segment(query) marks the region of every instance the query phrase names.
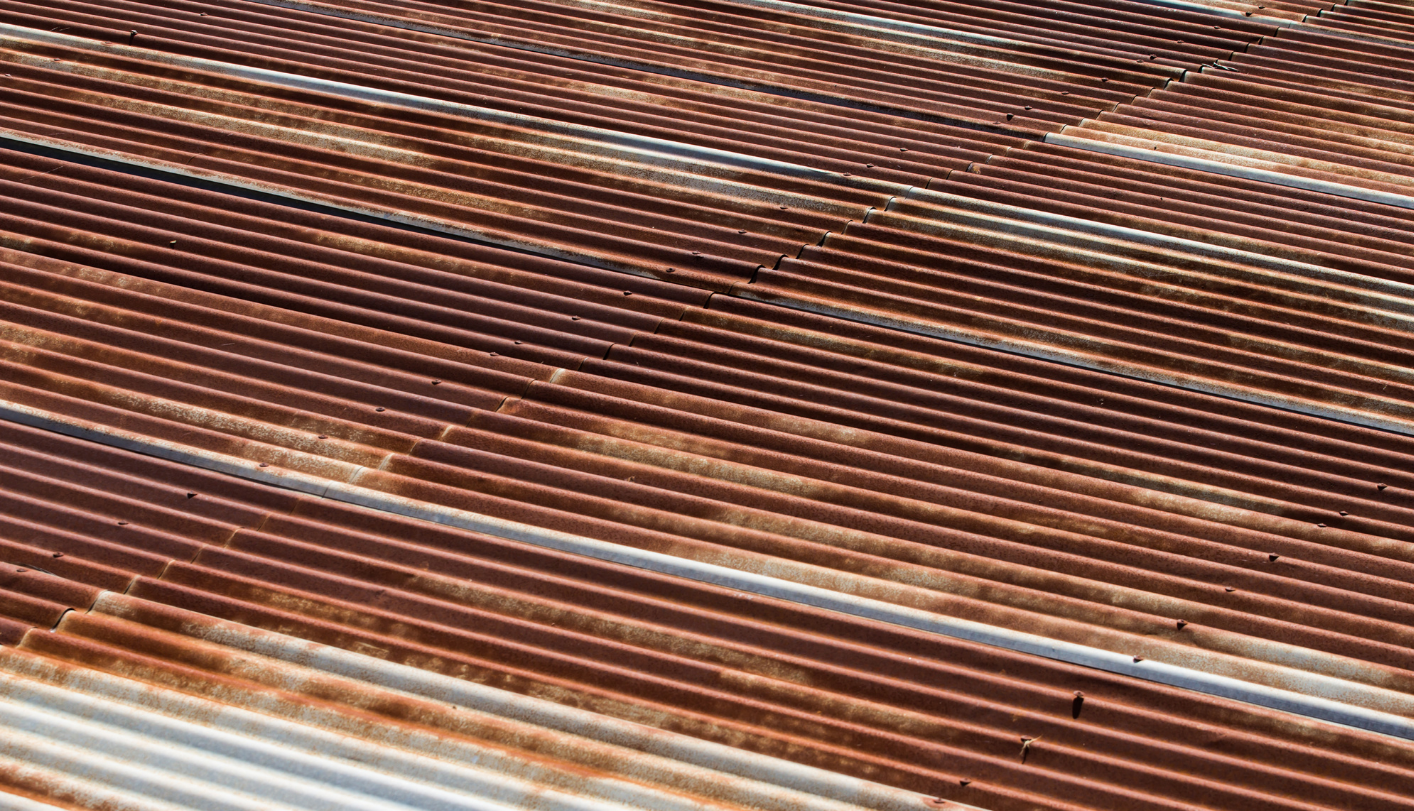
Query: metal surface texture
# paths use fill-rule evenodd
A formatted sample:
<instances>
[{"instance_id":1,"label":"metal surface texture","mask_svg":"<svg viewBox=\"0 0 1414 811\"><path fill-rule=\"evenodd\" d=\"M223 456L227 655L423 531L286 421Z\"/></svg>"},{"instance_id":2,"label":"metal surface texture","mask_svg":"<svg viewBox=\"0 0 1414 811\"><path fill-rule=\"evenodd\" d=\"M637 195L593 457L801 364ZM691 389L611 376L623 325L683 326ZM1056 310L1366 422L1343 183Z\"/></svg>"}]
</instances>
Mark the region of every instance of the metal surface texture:
<instances>
[{"instance_id":1,"label":"metal surface texture","mask_svg":"<svg viewBox=\"0 0 1414 811\"><path fill-rule=\"evenodd\" d=\"M881 809L1379 809L1414 807L1414 130L1414 14L1394 3L984 1L975 4L758 0L492 2L0 0L0 726L0 807L92 808Z\"/></svg>"}]
</instances>

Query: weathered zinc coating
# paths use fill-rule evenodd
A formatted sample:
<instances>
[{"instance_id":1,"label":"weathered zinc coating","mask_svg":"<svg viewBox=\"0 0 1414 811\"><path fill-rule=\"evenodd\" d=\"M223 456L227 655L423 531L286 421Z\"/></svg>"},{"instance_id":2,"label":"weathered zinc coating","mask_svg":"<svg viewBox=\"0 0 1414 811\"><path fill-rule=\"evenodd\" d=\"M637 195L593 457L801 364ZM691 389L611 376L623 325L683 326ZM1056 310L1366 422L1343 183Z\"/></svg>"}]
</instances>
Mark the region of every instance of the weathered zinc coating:
<instances>
[{"instance_id":1,"label":"weathered zinc coating","mask_svg":"<svg viewBox=\"0 0 1414 811\"><path fill-rule=\"evenodd\" d=\"M1392 4L1189 2L648 2L0 2L0 724L0 807L225 808L617 808L1374 809L1414 807L1414 291L1409 12Z\"/></svg>"}]
</instances>

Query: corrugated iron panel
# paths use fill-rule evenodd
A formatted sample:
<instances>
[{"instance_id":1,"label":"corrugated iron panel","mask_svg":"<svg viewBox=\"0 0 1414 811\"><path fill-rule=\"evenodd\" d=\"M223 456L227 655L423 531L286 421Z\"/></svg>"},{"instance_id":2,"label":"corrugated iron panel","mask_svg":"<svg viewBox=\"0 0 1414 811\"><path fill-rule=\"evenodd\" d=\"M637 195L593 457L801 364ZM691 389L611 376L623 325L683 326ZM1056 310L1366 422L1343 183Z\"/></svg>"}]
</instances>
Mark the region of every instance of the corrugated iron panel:
<instances>
[{"instance_id":1,"label":"corrugated iron panel","mask_svg":"<svg viewBox=\"0 0 1414 811\"><path fill-rule=\"evenodd\" d=\"M168 13L165 5L145 6L86 4L49 9L26 3L0 7L8 22L105 40L139 27L147 32L142 49L166 42L160 50L352 82L585 125L599 126L839 171L911 183L979 159L1015 138L900 116L603 65L550 54L539 54L243 2L214 8L192 5L181 14ZM1059 86L1045 89L1060 102L1071 92ZM1120 100L1125 94L1096 91L1103 99ZM300 45L291 47L290 31L301 32Z\"/></svg>"},{"instance_id":2,"label":"corrugated iron panel","mask_svg":"<svg viewBox=\"0 0 1414 811\"><path fill-rule=\"evenodd\" d=\"M5 786L75 805L193 804L252 767L265 776L229 796L232 808L279 797L290 740L323 753L288 783L301 808L477 798L518 807L825 807L845 775L876 782L859 806L967 803L987 808L1391 808L1414 804L1408 743L1155 683L1151 666L1224 679L1297 711L1320 702L1382 717L1396 736L1414 715L1411 645L1410 226L1401 73L1361 78L1405 46L1334 33L1312 4L983 3L964 12L943 4L735 2L496 3L242 2L225 5L1 1L0 395L9 418L186 461L173 464L0 422L9 465L0 475L0 640L9 711L32 731L6 750ZM1115 673L690 575L639 567L648 554L960 623L1123 659ZM523 719L471 721L445 691L477 685L598 713L610 739L559 739ZM608 560L355 508L334 497L442 520L459 510L624 551ZM665 730L678 762L710 750L776 787L707 776L659 758ZM203 750L213 769L165 793L153 781L190 771ZM428 755L482 768L493 746L500 779L418 759ZM452 708L400 704L415 681ZM301 495L198 469L202 465L320 495ZM347 762L375 769L349 794ZM356 724L369 743L333 740ZM140 768L111 759L140 748Z\"/></svg>"},{"instance_id":3,"label":"corrugated iron panel","mask_svg":"<svg viewBox=\"0 0 1414 811\"><path fill-rule=\"evenodd\" d=\"M245 524L227 544L206 544L191 565L174 560L158 578L139 578L124 598L111 593L67 616L54 634L34 630L1 666L18 676L190 719L197 711L202 726L251 732L279 723L245 715L241 709L378 742L383 761L398 763L395 750L411 748L457 763L468 738L593 767L612 788L617 773L642 783L666 768L526 728L523 711L510 722L467 717L479 707L444 691L493 687L863 776L986 807L1176 807L1239 802L1253 792L1301 793L1302 800L1265 797L1279 807L1401 807L1407 802L1408 750L1370 736L1178 690L871 622L474 534L376 514L23 428L8 427L4 440L47 475L49 498L71 504L63 488L119 480L129 501L197 525L218 518ZM249 629L252 625L415 668L390 685L372 663ZM537 760L536 780L558 791L569 786ZM1038 741L1021 759L1020 737ZM84 576L80 568L54 569L55 575ZM420 707L407 694L438 700ZM74 568L73 552L56 561Z\"/></svg>"}]
</instances>

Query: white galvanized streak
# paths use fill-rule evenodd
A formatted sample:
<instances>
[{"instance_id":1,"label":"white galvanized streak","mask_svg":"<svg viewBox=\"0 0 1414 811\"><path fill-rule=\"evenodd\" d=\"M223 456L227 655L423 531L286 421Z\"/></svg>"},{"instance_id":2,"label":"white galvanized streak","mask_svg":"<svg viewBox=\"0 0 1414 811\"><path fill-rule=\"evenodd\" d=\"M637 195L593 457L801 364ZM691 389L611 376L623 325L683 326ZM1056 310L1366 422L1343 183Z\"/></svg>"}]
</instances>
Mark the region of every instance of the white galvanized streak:
<instances>
[{"instance_id":1,"label":"white galvanized streak","mask_svg":"<svg viewBox=\"0 0 1414 811\"><path fill-rule=\"evenodd\" d=\"M278 669L284 682L295 684L328 674L351 693L399 693L436 703L470 738L368 725L367 719L339 717L339 710L270 698L264 693L223 692L220 703L94 670L56 670L48 660L24 650L0 649L0 722L17 734L0 740L0 756L63 774L93 759L102 763L81 776L110 790L132 793L194 808L211 792L236 795L233 808L245 808L247 798L291 808L368 809L461 809L563 811L700 811L704 808L748 808L754 811L914 811L926 798L914 793L704 741L266 631L177 610L191 618L183 629L199 640L275 661L241 665ZM474 741L482 718L528 727L522 735L554 735L554 748L590 753L591 761L623 765L623 772L588 777L572 756L559 763ZM96 612L118 617L144 602L108 592Z\"/></svg>"},{"instance_id":2,"label":"white galvanized streak","mask_svg":"<svg viewBox=\"0 0 1414 811\"><path fill-rule=\"evenodd\" d=\"M0 23L0 47L10 40L20 43L50 44L102 54L115 54L143 61L171 65L193 71L213 73L273 85L397 107L427 111L556 134L580 140L590 152L622 155L637 161L683 169L701 174L710 174L712 166L750 170L827 183L853 189L875 190L884 195L907 193L908 185L856 177L776 160L602 128L567 123L554 120L357 85L239 65L196 57L177 55L47 31Z\"/></svg>"},{"instance_id":3,"label":"white galvanized streak","mask_svg":"<svg viewBox=\"0 0 1414 811\"><path fill-rule=\"evenodd\" d=\"M687 789L730 781L729 791L714 784L708 791L730 801L764 811L794 811L804 806L825 811L846 811L861 807L885 811L914 811L922 796L911 792L540 699L233 622L223 621L178 609L165 608L169 616L190 616L181 631L195 639L349 680L361 689L368 685L454 707L454 711L504 719L569 737L563 740L597 748L595 762L631 762L628 785L612 781L604 793L614 801L633 806L648 797L639 783L670 785ZM141 609L144 601L111 592L102 593L90 613L121 618ZM483 766L494 774L506 771L482 751L444 752L439 748L435 755ZM683 807L681 797L654 797L649 809ZM701 803L696 797L685 804L688 809Z\"/></svg>"},{"instance_id":4,"label":"white galvanized streak","mask_svg":"<svg viewBox=\"0 0 1414 811\"><path fill-rule=\"evenodd\" d=\"M0 45L9 37L22 42L49 43L98 52L110 52L258 81L415 109L423 109L557 132L635 160L681 162L684 157L692 167L703 162L767 171L855 188L865 188L896 197L910 197L914 187L879 181L869 181L806 167L656 139L579 126L398 93L188 57L170 55L0 23ZM1015 339L1003 339L832 303L756 294L749 285L737 285L730 294L840 318L1079 366L1323 417L1414 435L1414 422L1388 414L1275 395L1255 389L1165 373L1127 363L1111 362L1098 356ZM540 254L636 275L646 272L615 257L531 241L503 233L480 230L437 218L352 204L345 201L170 163L0 128L0 138L203 180ZM1204 250L1235 257L1241 252L1080 221L1072 223L1060 215L1020 211L1033 220L1069 224L1084 232L1101 233L1106 229L1131 239ZM1274 263L1286 272L1333 281L1352 281L1347 274L1254 255L1251 260L1262 266ZM1367 281L1358 286L1398 299L1406 286ZM1395 413L1403 406L1371 396L1368 400Z\"/></svg>"},{"instance_id":5,"label":"white galvanized streak","mask_svg":"<svg viewBox=\"0 0 1414 811\"><path fill-rule=\"evenodd\" d=\"M33 800L17 795L0 792L0 811L54 811L55 806ZM0 769L8 765L4 759L0 757ZM112 811L120 811L119 807L114 807ZM153 809L153 811L160 811L160 809Z\"/></svg>"},{"instance_id":6,"label":"white galvanized streak","mask_svg":"<svg viewBox=\"0 0 1414 811\"><path fill-rule=\"evenodd\" d=\"M836 96L760 82L725 73L706 73L586 51L551 46L529 40L513 40L482 33L472 29L433 24L412 19L358 11L306 0L251 0L262 5L303 11L333 18L356 21L512 49L620 67L662 75L836 105L854 106L948 123L977 124L939 115L924 115L916 111L896 111L886 105L848 104ZM973 50L985 53L985 45L997 48L1026 47L1035 50L1035 45L992 36L867 17L814 9L824 13L810 15L822 20L844 20L852 16L854 24L820 26L858 37L905 43L888 49L935 61L955 63L995 71L1059 81L1075 81L1077 74L1025 65L963 51L939 48L939 42L964 42L983 46ZM599 8L632 16L650 16L636 9L609 4L580 2L573 5ZM1084 54L1057 48L1056 58L1082 58ZM1154 65L1150 69L1162 69L1178 79L1183 69ZM1004 124L994 129L1006 131ZM877 21L872 26L863 20ZM903 37L898 31L911 32Z\"/></svg>"},{"instance_id":7,"label":"white galvanized streak","mask_svg":"<svg viewBox=\"0 0 1414 811\"><path fill-rule=\"evenodd\" d=\"M1132 144L1107 142L1065 134L1068 127L1057 133L1048 133L1044 139L1047 143L1169 166L1199 170L1216 174L1270 183L1276 185L1329 194L1340 197L1384 204L1406 209L1414 209L1414 196L1292 174L1259 166L1162 150L1157 142L1148 148Z\"/></svg>"},{"instance_id":8,"label":"white galvanized streak","mask_svg":"<svg viewBox=\"0 0 1414 811\"><path fill-rule=\"evenodd\" d=\"M1324 286L1331 285L1360 291L1363 306L1397 315L1385 325L1414 333L1414 285L1223 245L1008 204L930 190L914 189L907 199L944 207L952 222L982 230L1002 230L1009 236L1032 237L1041 243L1082 242L1102 251L1107 243L1134 243L1186 257L1196 257L1223 263L1223 277L1239 279L1270 287L1275 279L1285 290L1294 284L1303 284L1302 290L1319 296ZM1082 241L1071 235L1083 235L1094 238ZM914 215L926 228L927 218ZM886 210L891 212L896 205L892 200Z\"/></svg>"},{"instance_id":9,"label":"white galvanized streak","mask_svg":"<svg viewBox=\"0 0 1414 811\"><path fill-rule=\"evenodd\" d=\"M1285 666L1170 644L1160 649L1169 656L1207 669L1164 663L1151 655L1138 662L1134 656L951 617L823 587L621 545L383 493L353 484L364 469L353 464L347 481L333 481L301 473L260 467L256 462L166 442L57 415L18 404L0 401L0 418L53 431L368 508L769 597L1120 674L1402 738L1414 740L1414 713L1414 696L1376 687L1378 674L1360 683ZM1250 652L1297 662L1331 661L1335 668L1364 668L1361 662L1261 640ZM814 567L778 560L776 570L811 580ZM838 584L846 575L828 569L812 577L819 582ZM1222 669L1281 684L1282 688L1221 674Z\"/></svg>"}]
</instances>

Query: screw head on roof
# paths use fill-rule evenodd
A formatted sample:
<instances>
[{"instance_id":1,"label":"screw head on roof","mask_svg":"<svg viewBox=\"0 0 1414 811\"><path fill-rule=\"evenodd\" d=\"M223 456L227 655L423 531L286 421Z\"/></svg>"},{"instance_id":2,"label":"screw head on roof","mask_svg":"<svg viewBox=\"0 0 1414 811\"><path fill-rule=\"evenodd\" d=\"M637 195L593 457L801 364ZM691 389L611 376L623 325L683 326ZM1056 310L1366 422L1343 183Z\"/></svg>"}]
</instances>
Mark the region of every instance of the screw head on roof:
<instances>
[{"instance_id":1,"label":"screw head on roof","mask_svg":"<svg viewBox=\"0 0 1414 811\"><path fill-rule=\"evenodd\" d=\"M1278 560L1281 555L1273 553L1268 555L1269 561L1274 562Z\"/></svg>"},{"instance_id":2,"label":"screw head on roof","mask_svg":"<svg viewBox=\"0 0 1414 811\"><path fill-rule=\"evenodd\" d=\"M56 559L61 558L64 556L62 552L54 552L53 554L52 552L52 557Z\"/></svg>"},{"instance_id":3,"label":"screw head on roof","mask_svg":"<svg viewBox=\"0 0 1414 811\"><path fill-rule=\"evenodd\" d=\"M431 382L432 385L440 385L442 381L433 379Z\"/></svg>"},{"instance_id":4,"label":"screw head on roof","mask_svg":"<svg viewBox=\"0 0 1414 811\"><path fill-rule=\"evenodd\" d=\"M1137 655L1133 657L1133 661L1137 663L1143 661L1144 657Z\"/></svg>"},{"instance_id":5,"label":"screw head on roof","mask_svg":"<svg viewBox=\"0 0 1414 811\"><path fill-rule=\"evenodd\" d=\"M1387 489L1388 485L1383 483L1381 483L1376 486L1379 491L1383 491Z\"/></svg>"},{"instance_id":6,"label":"screw head on roof","mask_svg":"<svg viewBox=\"0 0 1414 811\"><path fill-rule=\"evenodd\" d=\"M1237 590L1233 587L1226 587L1225 590L1226 592L1231 593Z\"/></svg>"},{"instance_id":7,"label":"screw head on roof","mask_svg":"<svg viewBox=\"0 0 1414 811\"><path fill-rule=\"evenodd\" d=\"M386 411L384 407L378 407L374 409L377 412L382 412Z\"/></svg>"},{"instance_id":8,"label":"screw head on roof","mask_svg":"<svg viewBox=\"0 0 1414 811\"><path fill-rule=\"evenodd\" d=\"M318 439L326 439L329 437L326 435L321 435L323 434L317 436Z\"/></svg>"},{"instance_id":9,"label":"screw head on roof","mask_svg":"<svg viewBox=\"0 0 1414 811\"><path fill-rule=\"evenodd\" d=\"M269 466L269 464L267 463L261 463L260 462L259 467L264 468Z\"/></svg>"},{"instance_id":10,"label":"screw head on roof","mask_svg":"<svg viewBox=\"0 0 1414 811\"><path fill-rule=\"evenodd\" d=\"M1176 625L1179 630L1182 630L1188 624L1186 620L1180 620L1182 619L1176 621Z\"/></svg>"},{"instance_id":11,"label":"screw head on roof","mask_svg":"<svg viewBox=\"0 0 1414 811\"><path fill-rule=\"evenodd\" d=\"M1346 511L1340 511L1339 514L1340 516L1345 517L1343 516L1348 516L1348 512Z\"/></svg>"},{"instance_id":12,"label":"screw head on roof","mask_svg":"<svg viewBox=\"0 0 1414 811\"><path fill-rule=\"evenodd\" d=\"M185 495L187 499L191 499L195 498L197 494L193 492L189 492Z\"/></svg>"},{"instance_id":13,"label":"screw head on roof","mask_svg":"<svg viewBox=\"0 0 1414 811\"><path fill-rule=\"evenodd\" d=\"M518 341L514 341L514 345L522 345L523 343L523 341L516 340Z\"/></svg>"},{"instance_id":14,"label":"screw head on roof","mask_svg":"<svg viewBox=\"0 0 1414 811\"><path fill-rule=\"evenodd\" d=\"M117 525L120 526L124 526L128 524L128 522L124 520L119 520L121 521L117 521Z\"/></svg>"},{"instance_id":15,"label":"screw head on roof","mask_svg":"<svg viewBox=\"0 0 1414 811\"><path fill-rule=\"evenodd\" d=\"M964 787L968 785L973 781L969 780L971 779L961 778L959 780L959 785Z\"/></svg>"}]
</instances>

